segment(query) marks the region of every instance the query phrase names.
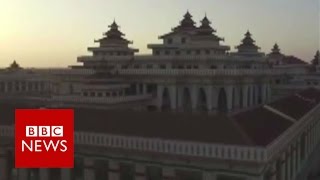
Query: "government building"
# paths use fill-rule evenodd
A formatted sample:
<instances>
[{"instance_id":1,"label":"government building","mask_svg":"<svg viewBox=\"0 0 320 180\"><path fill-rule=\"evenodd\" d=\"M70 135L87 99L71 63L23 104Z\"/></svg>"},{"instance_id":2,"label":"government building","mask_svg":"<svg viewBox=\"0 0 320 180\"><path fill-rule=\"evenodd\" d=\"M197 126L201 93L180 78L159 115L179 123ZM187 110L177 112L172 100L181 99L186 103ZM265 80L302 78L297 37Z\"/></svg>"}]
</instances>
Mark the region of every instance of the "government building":
<instances>
[{"instance_id":1,"label":"government building","mask_svg":"<svg viewBox=\"0 0 320 180\"><path fill-rule=\"evenodd\" d=\"M163 43L155 44L147 44L152 54L138 54L139 50L132 46L133 42L126 39L118 24L114 21L100 39L95 40L97 46L88 48L89 54L77 57L77 65L64 68L23 68L15 60L9 67L0 69L0 144L0 180L315 180L320 178L320 62L319 50L311 64L289 55L282 54L279 45L275 44L269 53L261 52L250 31L244 32L244 36L235 47L237 51L231 51L230 46L223 44L224 38L217 35L216 31L206 15L197 25L188 11L178 25L169 32L158 37ZM75 112L75 146L75 165L73 169L15 169L14 164L14 112L16 108L72 108Z\"/></svg>"}]
</instances>

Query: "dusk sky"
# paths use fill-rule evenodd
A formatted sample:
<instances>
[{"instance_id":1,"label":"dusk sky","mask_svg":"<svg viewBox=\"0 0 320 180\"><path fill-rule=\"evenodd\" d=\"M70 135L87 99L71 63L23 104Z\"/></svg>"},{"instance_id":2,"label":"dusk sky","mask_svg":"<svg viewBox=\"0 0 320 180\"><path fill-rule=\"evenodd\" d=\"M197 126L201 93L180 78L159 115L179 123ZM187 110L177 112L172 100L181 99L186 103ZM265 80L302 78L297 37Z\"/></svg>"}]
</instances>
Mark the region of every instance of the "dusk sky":
<instances>
[{"instance_id":1,"label":"dusk sky","mask_svg":"<svg viewBox=\"0 0 320 180\"><path fill-rule=\"evenodd\" d=\"M99 45L92 42L102 37L102 33L107 31L114 18L121 27L121 31L126 34L127 39L134 41L133 47L139 48L141 54L148 53L147 44L160 42L157 37L168 32L179 23L186 11L189 10L197 24L204 17L205 13L212 22L212 26L217 30L217 35L226 38L223 44L230 45L233 51L243 37L244 33L249 29L262 52L268 53L276 41L284 54L294 55L307 61L311 60L319 46L319 18L320 14L319 0L187 0L57 0L1 0L0 11L0 67L8 66L15 58L21 66L34 67L61 67L76 64L76 56L87 55L87 47Z\"/></svg>"}]
</instances>

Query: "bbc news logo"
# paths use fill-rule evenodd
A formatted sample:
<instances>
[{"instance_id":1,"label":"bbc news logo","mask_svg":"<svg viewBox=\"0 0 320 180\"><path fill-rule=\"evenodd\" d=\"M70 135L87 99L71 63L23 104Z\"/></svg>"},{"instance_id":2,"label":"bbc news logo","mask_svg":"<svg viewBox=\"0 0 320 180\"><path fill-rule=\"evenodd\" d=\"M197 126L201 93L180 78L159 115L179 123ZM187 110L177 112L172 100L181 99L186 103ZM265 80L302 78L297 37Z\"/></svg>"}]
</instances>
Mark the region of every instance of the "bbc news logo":
<instances>
[{"instance_id":1,"label":"bbc news logo","mask_svg":"<svg viewBox=\"0 0 320 180\"><path fill-rule=\"evenodd\" d=\"M17 109L15 113L15 168L73 168L74 164L74 144L73 140L74 136L74 112L70 109Z\"/></svg>"},{"instance_id":2,"label":"bbc news logo","mask_svg":"<svg viewBox=\"0 0 320 180\"><path fill-rule=\"evenodd\" d=\"M51 148L52 149L56 152L58 151L62 152L66 152L67 150L67 140L51 140L47 141L43 140L33 140L25 141L27 140L22 140L22 152L25 152L25 150L32 152L42 152L44 151L49 152ZM63 137L63 126L26 126L26 137Z\"/></svg>"}]
</instances>

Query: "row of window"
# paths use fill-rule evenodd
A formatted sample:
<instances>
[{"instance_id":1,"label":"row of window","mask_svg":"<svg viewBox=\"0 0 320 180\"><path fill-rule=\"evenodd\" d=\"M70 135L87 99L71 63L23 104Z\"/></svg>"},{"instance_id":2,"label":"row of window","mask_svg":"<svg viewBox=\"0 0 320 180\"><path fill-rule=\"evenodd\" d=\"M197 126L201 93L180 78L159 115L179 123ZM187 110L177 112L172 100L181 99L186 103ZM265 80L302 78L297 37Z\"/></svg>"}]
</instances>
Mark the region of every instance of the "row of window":
<instances>
[{"instance_id":1,"label":"row of window","mask_svg":"<svg viewBox=\"0 0 320 180\"><path fill-rule=\"evenodd\" d=\"M169 39L166 39L167 44L173 44L173 39L171 38L167 38ZM186 38L184 37L183 36L180 40L180 41L181 44L185 44L186 42Z\"/></svg>"},{"instance_id":2,"label":"row of window","mask_svg":"<svg viewBox=\"0 0 320 180\"><path fill-rule=\"evenodd\" d=\"M105 92L89 92L85 91L84 93L83 91L83 96L88 97L112 97L123 96L124 94L124 92L122 91Z\"/></svg>"},{"instance_id":3,"label":"row of window","mask_svg":"<svg viewBox=\"0 0 320 180\"><path fill-rule=\"evenodd\" d=\"M158 68L161 69L199 69L199 65L189 65L191 64L185 65L173 65L161 64L157 65L149 64L143 65L139 64L135 64L131 66L127 65L123 65L122 64L121 69L129 69L127 68L132 67L135 69L145 68L148 69ZM247 66L228 66L224 65L220 67L216 65L211 65L207 68L212 69L217 69L221 68L226 69L230 68L231 69L250 69L254 68L255 69L257 67L253 66L253 67L249 65Z\"/></svg>"},{"instance_id":4,"label":"row of window","mask_svg":"<svg viewBox=\"0 0 320 180\"><path fill-rule=\"evenodd\" d=\"M183 54L188 55L202 55L219 54L225 54L225 51L221 50L217 51L219 50L203 50L197 49L199 50L182 50L184 51L180 50L163 50L165 51L155 50L153 51L153 55L179 55Z\"/></svg>"},{"instance_id":5,"label":"row of window","mask_svg":"<svg viewBox=\"0 0 320 180\"><path fill-rule=\"evenodd\" d=\"M1 92L10 91L32 91L32 90L36 91L40 91L45 90L45 83L43 82L7 82L9 83L0 82L0 90Z\"/></svg>"},{"instance_id":6,"label":"row of window","mask_svg":"<svg viewBox=\"0 0 320 180\"><path fill-rule=\"evenodd\" d=\"M111 51L103 52L105 51L102 51L98 52L94 52L93 55L96 56L123 56L130 55L134 55L134 52L124 51Z\"/></svg>"},{"instance_id":7,"label":"row of window","mask_svg":"<svg viewBox=\"0 0 320 180\"><path fill-rule=\"evenodd\" d=\"M115 138L117 137L112 138L103 136L90 135L86 135L82 134L83 135L76 136L76 140L79 141L96 145L106 145L116 147L130 148L137 149L151 150L161 152L169 152L173 153L193 155L206 156L216 157L229 158L251 159L258 160L258 151L252 151L252 154L248 149L247 151L241 150L236 149L238 148L218 148L207 146L203 146L187 144L177 144L171 143L165 142L167 143L156 141L134 140L133 139L129 140L126 138ZM263 153L261 153L259 158L263 157Z\"/></svg>"}]
</instances>

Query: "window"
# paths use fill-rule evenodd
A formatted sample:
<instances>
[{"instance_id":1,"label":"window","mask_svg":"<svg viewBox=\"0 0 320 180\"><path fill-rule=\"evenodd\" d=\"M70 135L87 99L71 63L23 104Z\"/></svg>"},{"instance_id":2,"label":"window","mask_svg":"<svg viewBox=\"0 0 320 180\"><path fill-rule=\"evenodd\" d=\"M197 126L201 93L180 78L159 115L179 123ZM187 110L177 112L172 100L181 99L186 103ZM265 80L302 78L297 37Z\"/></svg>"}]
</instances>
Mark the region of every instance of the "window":
<instances>
[{"instance_id":1,"label":"window","mask_svg":"<svg viewBox=\"0 0 320 180\"><path fill-rule=\"evenodd\" d=\"M88 96L88 94L89 93L85 92L84 91L83 96Z\"/></svg>"},{"instance_id":2,"label":"window","mask_svg":"<svg viewBox=\"0 0 320 180\"><path fill-rule=\"evenodd\" d=\"M210 50L205 50L205 52L208 56L210 54Z\"/></svg>"},{"instance_id":3,"label":"window","mask_svg":"<svg viewBox=\"0 0 320 180\"><path fill-rule=\"evenodd\" d=\"M192 54L191 53L191 50L187 50L186 53L188 55Z\"/></svg>"},{"instance_id":4,"label":"window","mask_svg":"<svg viewBox=\"0 0 320 180\"><path fill-rule=\"evenodd\" d=\"M155 50L154 53L154 55L160 55L160 52L157 50Z\"/></svg>"},{"instance_id":5,"label":"window","mask_svg":"<svg viewBox=\"0 0 320 180\"><path fill-rule=\"evenodd\" d=\"M175 53L176 55L180 55L180 51L178 49Z\"/></svg>"},{"instance_id":6,"label":"window","mask_svg":"<svg viewBox=\"0 0 320 180\"><path fill-rule=\"evenodd\" d=\"M102 97L102 93L100 92L98 92L98 97Z\"/></svg>"},{"instance_id":7,"label":"window","mask_svg":"<svg viewBox=\"0 0 320 180\"><path fill-rule=\"evenodd\" d=\"M127 69L129 67L126 65L122 65L121 68L123 69Z\"/></svg>"},{"instance_id":8,"label":"window","mask_svg":"<svg viewBox=\"0 0 320 180\"><path fill-rule=\"evenodd\" d=\"M201 51L200 50L196 50L196 54L199 55L200 55Z\"/></svg>"},{"instance_id":9,"label":"window","mask_svg":"<svg viewBox=\"0 0 320 180\"><path fill-rule=\"evenodd\" d=\"M139 69L140 67L140 65L136 64L134 66L135 69Z\"/></svg>"},{"instance_id":10,"label":"window","mask_svg":"<svg viewBox=\"0 0 320 180\"><path fill-rule=\"evenodd\" d=\"M173 41L172 38L170 38L167 40L168 44L172 44Z\"/></svg>"},{"instance_id":11,"label":"window","mask_svg":"<svg viewBox=\"0 0 320 180\"><path fill-rule=\"evenodd\" d=\"M178 65L178 69L184 69L184 66L182 65Z\"/></svg>"},{"instance_id":12,"label":"window","mask_svg":"<svg viewBox=\"0 0 320 180\"><path fill-rule=\"evenodd\" d=\"M160 64L160 69L166 69L166 65L164 64Z\"/></svg>"},{"instance_id":13,"label":"window","mask_svg":"<svg viewBox=\"0 0 320 180\"><path fill-rule=\"evenodd\" d=\"M213 65L211 65L210 68L213 69L217 69L217 66Z\"/></svg>"},{"instance_id":14,"label":"window","mask_svg":"<svg viewBox=\"0 0 320 180\"><path fill-rule=\"evenodd\" d=\"M186 43L186 38L184 37L182 38L181 39L181 43L184 44Z\"/></svg>"},{"instance_id":15,"label":"window","mask_svg":"<svg viewBox=\"0 0 320 180\"><path fill-rule=\"evenodd\" d=\"M170 53L170 51L169 50L165 50L165 55L169 55Z\"/></svg>"},{"instance_id":16,"label":"window","mask_svg":"<svg viewBox=\"0 0 320 180\"><path fill-rule=\"evenodd\" d=\"M147 64L146 68L147 66L147 69L152 69L153 67L153 65L151 64Z\"/></svg>"},{"instance_id":17,"label":"window","mask_svg":"<svg viewBox=\"0 0 320 180\"><path fill-rule=\"evenodd\" d=\"M198 69L198 65L194 65L193 67L194 69Z\"/></svg>"}]
</instances>

